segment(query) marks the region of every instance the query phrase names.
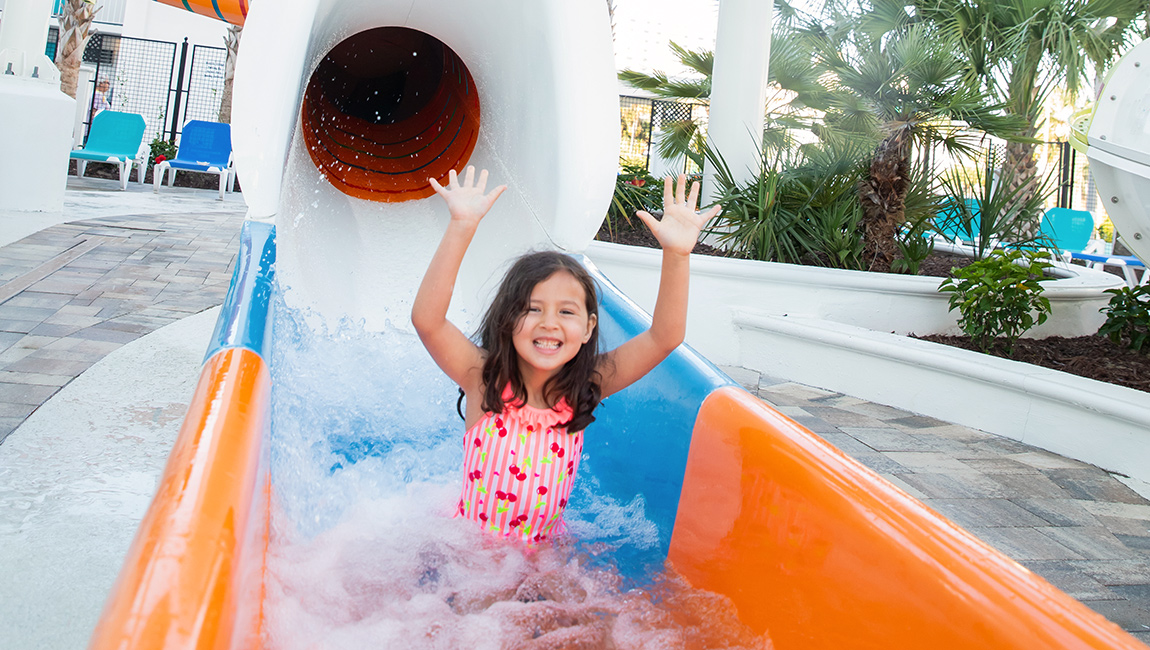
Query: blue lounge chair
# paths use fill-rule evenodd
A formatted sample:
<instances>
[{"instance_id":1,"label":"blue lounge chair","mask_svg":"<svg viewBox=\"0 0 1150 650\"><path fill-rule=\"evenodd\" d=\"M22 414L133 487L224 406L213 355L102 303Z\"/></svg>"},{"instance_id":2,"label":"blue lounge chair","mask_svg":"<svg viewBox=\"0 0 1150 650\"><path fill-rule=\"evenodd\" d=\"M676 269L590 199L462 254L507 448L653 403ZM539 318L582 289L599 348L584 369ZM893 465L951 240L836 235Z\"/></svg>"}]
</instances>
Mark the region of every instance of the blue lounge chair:
<instances>
[{"instance_id":1,"label":"blue lounge chair","mask_svg":"<svg viewBox=\"0 0 1150 650\"><path fill-rule=\"evenodd\" d=\"M1065 208L1051 208L1046 211L1041 221L1039 234L1060 252L1079 252L1086 251L1094 230L1094 222L1092 214L1088 211L1076 210Z\"/></svg>"},{"instance_id":2,"label":"blue lounge chair","mask_svg":"<svg viewBox=\"0 0 1150 650\"><path fill-rule=\"evenodd\" d=\"M1063 255L1069 258L1084 261L1089 268L1103 268L1107 266L1117 266L1121 268L1125 280L1128 286L1134 287L1140 284L1150 284L1150 272L1146 268L1143 262L1134 256L1120 256L1071 251ZM1142 269L1141 279L1137 278L1136 270Z\"/></svg>"},{"instance_id":3,"label":"blue lounge chair","mask_svg":"<svg viewBox=\"0 0 1150 650\"><path fill-rule=\"evenodd\" d=\"M126 189L132 167L137 166L138 180L142 185L146 160L146 155L143 145L145 122L142 115L105 110L94 116L86 144L81 148L70 152L70 158L77 161L77 175L82 178L88 161L112 163L118 165L121 190Z\"/></svg>"},{"instance_id":4,"label":"blue lounge chair","mask_svg":"<svg viewBox=\"0 0 1150 650\"><path fill-rule=\"evenodd\" d=\"M232 191L234 177L232 165L232 151L229 124L193 120L186 123L182 131L176 157L172 160L164 160L154 167L154 192L158 192L165 173L170 170L169 187L173 185L177 171L191 171L219 175L219 199L223 200L225 189Z\"/></svg>"}]
</instances>

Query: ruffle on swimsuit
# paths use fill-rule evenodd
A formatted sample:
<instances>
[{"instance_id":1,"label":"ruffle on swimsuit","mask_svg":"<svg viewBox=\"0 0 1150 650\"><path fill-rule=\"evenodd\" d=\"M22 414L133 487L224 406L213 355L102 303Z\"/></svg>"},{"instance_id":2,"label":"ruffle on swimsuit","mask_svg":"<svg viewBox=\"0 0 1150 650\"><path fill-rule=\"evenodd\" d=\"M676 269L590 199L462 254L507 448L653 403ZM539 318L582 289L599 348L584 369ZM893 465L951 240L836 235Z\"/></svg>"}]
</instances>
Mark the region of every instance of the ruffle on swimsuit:
<instances>
[{"instance_id":1,"label":"ruffle on swimsuit","mask_svg":"<svg viewBox=\"0 0 1150 650\"><path fill-rule=\"evenodd\" d=\"M561 424L570 420L573 411L563 399L553 409L540 409L522 403L512 404L513 394L509 385L503 392L505 407L501 414L488 413L464 435L463 487L457 515L475 521L486 531L532 543L565 532L563 516L574 482L583 445L583 431L568 434Z\"/></svg>"}]
</instances>

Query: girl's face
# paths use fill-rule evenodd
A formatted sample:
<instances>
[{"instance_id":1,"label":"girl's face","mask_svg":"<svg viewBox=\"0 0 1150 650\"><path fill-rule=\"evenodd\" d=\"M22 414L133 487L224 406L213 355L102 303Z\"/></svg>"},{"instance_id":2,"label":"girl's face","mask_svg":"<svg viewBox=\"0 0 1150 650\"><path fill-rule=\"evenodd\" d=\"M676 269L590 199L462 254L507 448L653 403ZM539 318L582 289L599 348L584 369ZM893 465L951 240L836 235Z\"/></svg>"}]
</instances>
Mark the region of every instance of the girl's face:
<instances>
[{"instance_id":1,"label":"girl's face","mask_svg":"<svg viewBox=\"0 0 1150 650\"><path fill-rule=\"evenodd\" d=\"M596 317L588 313L586 305L586 294L581 284L568 272L557 271L532 289L528 309L513 332L513 344L518 355L520 370L525 380L532 378L544 380L555 374L577 354L582 345L590 339L596 325Z\"/></svg>"}]
</instances>

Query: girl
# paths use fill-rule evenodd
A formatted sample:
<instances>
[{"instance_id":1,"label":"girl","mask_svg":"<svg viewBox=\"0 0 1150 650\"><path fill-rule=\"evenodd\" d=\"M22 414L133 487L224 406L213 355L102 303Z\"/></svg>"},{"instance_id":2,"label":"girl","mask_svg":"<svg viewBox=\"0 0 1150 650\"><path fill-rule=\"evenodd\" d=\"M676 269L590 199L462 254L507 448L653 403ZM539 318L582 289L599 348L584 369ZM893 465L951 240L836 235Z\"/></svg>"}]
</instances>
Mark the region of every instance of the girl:
<instances>
[{"instance_id":1,"label":"girl","mask_svg":"<svg viewBox=\"0 0 1150 650\"><path fill-rule=\"evenodd\" d=\"M412 323L434 361L462 390L466 397L464 483L457 513L498 534L535 542L564 531L562 517L581 455L583 429L594 420L592 413L600 400L635 382L668 356L685 338L690 255L702 227L720 210L717 205L703 215L696 212L698 182L685 195L686 178L666 179L662 221L643 211L637 213L663 248L661 279L651 328L615 349L600 355L597 336L598 305L593 281L581 265L566 255L550 252L526 254L509 269L481 325L478 346L445 318L462 259L481 221L506 186L500 186L486 194L487 170L475 179L474 168L468 166L462 184L453 169L446 188L430 178L431 185L446 202L452 218L417 293L412 312Z\"/></svg>"}]
</instances>

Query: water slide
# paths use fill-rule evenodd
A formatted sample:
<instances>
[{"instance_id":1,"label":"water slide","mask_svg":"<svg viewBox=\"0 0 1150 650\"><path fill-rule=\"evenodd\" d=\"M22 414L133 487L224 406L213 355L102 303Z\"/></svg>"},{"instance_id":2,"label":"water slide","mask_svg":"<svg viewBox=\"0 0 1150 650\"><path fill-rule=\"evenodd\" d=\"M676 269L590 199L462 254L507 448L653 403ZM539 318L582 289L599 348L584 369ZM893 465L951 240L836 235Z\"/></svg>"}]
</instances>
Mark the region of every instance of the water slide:
<instances>
[{"instance_id":1,"label":"water slide","mask_svg":"<svg viewBox=\"0 0 1150 650\"><path fill-rule=\"evenodd\" d=\"M1095 105L1095 109L1088 128L1086 152L1099 195L1104 201L1105 208L1120 236L1132 253L1144 263L1150 262L1150 153L1150 131L1145 127L1150 106L1150 41L1144 41L1126 53L1110 72ZM1143 128L1130 128L1132 124L1140 124Z\"/></svg>"},{"instance_id":2,"label":"water slide","mask_svg":"<svg viewBox=\"0 0 1150 650\"><path fill-rule=\"evenodd\" d=\"M278 648L268 629L277 589L271 575L283 558L268 549L284 526L321 538L331 518L313 509L291 523L296 492L323 491L321 501L339 510L342 491L324 483L356 468L363 489L423 471L408 454L418 441L397 442L386 435L347 440L342 432L294 445L280 431L309 400L343 418L348 388L327 389L325 375L291 399L281 396L317 362L348 372L366 366L359 392L404 392L407 405L454 430L445 448L459 445L453 395L430 397L419 377L433 374L410 348L410 299L448 217L425 182L470 163L511 186L485 222L466 258L451 318L472 324L507 260L530 248L558 248L583 259L600 285L603 344L612 348L644 328L648 318L580 253L594 235L611 196L617 155L618 119L608 17L603 2L554 0L526 3L509 0L300 0L288 6L260 0L249 10L246 0L172 0L170 4L245 26L235 90L233 143L249 212L233 280L191 405L160 483L90 643L90 648ZM1126 633L744 391L685 345L644 380L603 403L587 436L579 482L594 485L595 499L639 510L644 533L614 544L610 562L632 581L667 563L692 585L729 597L740 623L780 648L880 647L885 648L1145 648ZM325 444L335 461L301 480L280 469L289 458ZM346 352L347 342L380 334L403 342L385 354ZM313 332L327 332L321 356L300 361L290 349ZM377 431L379 414L356 419L350 430ZM372 377L390 372L396 383L377 388ZM571 500L574 518L592 508Z\"/></svg>"}]
</instances>

